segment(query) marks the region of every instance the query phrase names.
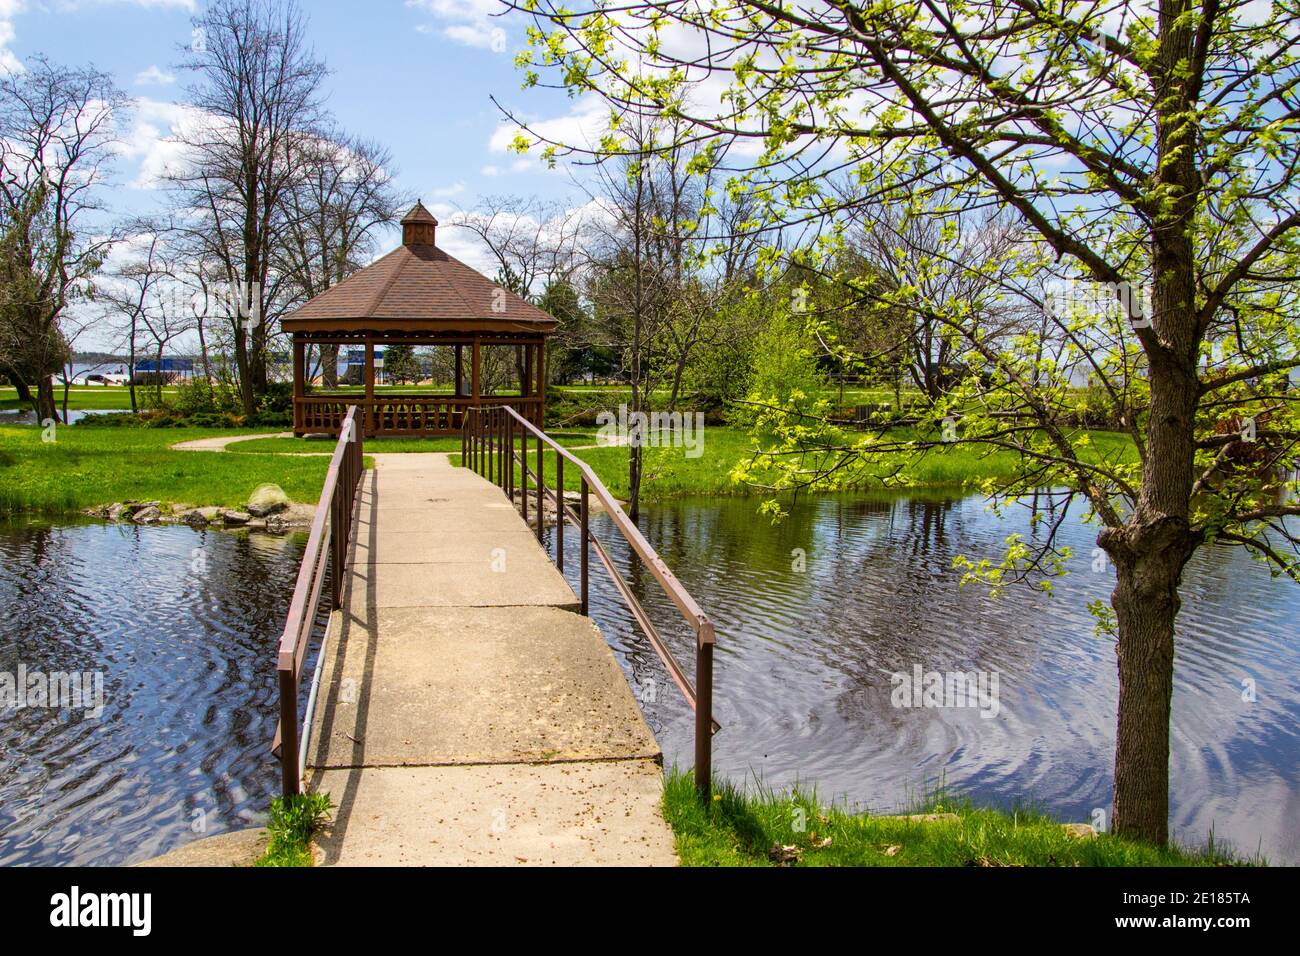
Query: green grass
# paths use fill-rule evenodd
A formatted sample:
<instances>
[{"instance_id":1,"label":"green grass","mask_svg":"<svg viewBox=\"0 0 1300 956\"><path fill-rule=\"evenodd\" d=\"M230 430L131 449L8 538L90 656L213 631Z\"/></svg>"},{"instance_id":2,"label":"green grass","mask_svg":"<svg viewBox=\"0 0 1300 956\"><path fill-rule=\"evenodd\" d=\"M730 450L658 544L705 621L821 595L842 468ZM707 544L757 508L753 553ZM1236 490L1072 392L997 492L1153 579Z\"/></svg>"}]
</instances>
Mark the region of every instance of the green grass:
<instances>
[{"instance_id":1,"label":"green grass","mask_svg":"<svg viewBox=\"0 0 1300 956\"><path fill-rule=\"evenodd\" d=\"M751 457L755 446L746 429L722 426L705 428L701 456L688 459L683 448L647 447L642 492L645 501L697 495L710 496L764 493L761 489L734 482L730 475L736 464ZM911 488L956 488L972 486L987 478L1008 478L1020 472L1020 456L1010 451L987 452L966 444L932 450L913 462L894 482ZM578 450L575 454L587 463L616 498L625 499L629 496L627 448L616 446ZM1129 456L1132 446L1127 436L1105 432L1092 432L1091 455L1113 457ZM859 476L853 484L845 484L840 490L856 487L878 487L887 470L883 467ZM555 454L549 451L544 457L544 472L552 484L555 473ZM578 490L579 479L572 468L565 475L566 490ZM758 482L769 481L776 477L770 469L754 475ZM907 431L897 430L894 437L907 438ZM535 467L535 452L530 455L531 467Z\"/></svg>"},{"instance_id":2,"label":"green grass","mask_svg":"<svg viewBox=\"0 0 1300 956\"><path fill-rule=\"evenodd\" d=\"M286 801L283 797L274 797L267 829L270 837L265 854L253 865L259 867L311 867L312 861L309 843L311 834L329 817L331 808L328 794L318 793L297 794Z\"/></svg>"},{"instance_id":3,"label":"green grass","mask_svg":"<svg viewBox=\"0 0 1300 956\"><path fill-rule=\"evenodd\" d=\"M842 807L821 805L814 792L804 790L747 792L727 782L715 782L712 801L701 802L690 774L671 770L664 779L663 814L674 831L677 852L683 866L774 866L772 847L794 848L784 866L989 866L1213 866L1228 863L1263 863L1235 858L1211 842L1199 850L1174 847L1162 849L1104 834L1091 838L1071 837L1056 820L1031 808L1009 812L974 807L967 801L946 799L940 794L913 809L913 813L955 813L958 820L925 822L853 813Z\"/></svg>"},{"instance_id":4,"label":"green grass","mask_svg":"<svg viewBox=\"0 0 1300 956\"><path fill-rule=\"evenodd\" d=\"M55 442L42 442L42 429L34 426L0 427L0 512L67 514L125 499L160 500L167 504L241 506L260 483L279 484L293 502L316 503L328 468L328 458L174 451L168 445L191 439L246 433L239 430L187 429L104 428L78 425L58 428Z\"/></svg>"},{"instance_id":5,"label":"green grass","mask_svg":"<svg viewBox=\"0 0 1300 956\"><path fill-rule=\"evenodd\" d=\"M366 454L445 452L460 453L462 439L458 436L428 437L410 437L368 438L364 443ZM248 453L271 453L294 454L332 452L334 444L333 440L294 438L264 438L235 443L227 447L227 452L243 454ZM548 432L548 436L565 446L594 443L594 431L564 431L560 432Z\"/></svg>"},{"instance_id":6,"label":"green grass","mask_svg":"<svg viewBox=\"0 0 1300 956\"><path fill-rule=\"evenodd\" d=\"M69 390L68 409L73 410L130 410L129 388L118 386L71 386ZM31 404L18 401L16 389L11 387L0 387L0 410L14 410L29 409ZM137 387L137 400L142 407L153 402L156 397L155 389L148 387ZM62 386L56 383L55 396L57 407L62 410L63 391ZM176 389L169 387L163 387L164 400L175 397Z\"/></svg>"}]
</instances>

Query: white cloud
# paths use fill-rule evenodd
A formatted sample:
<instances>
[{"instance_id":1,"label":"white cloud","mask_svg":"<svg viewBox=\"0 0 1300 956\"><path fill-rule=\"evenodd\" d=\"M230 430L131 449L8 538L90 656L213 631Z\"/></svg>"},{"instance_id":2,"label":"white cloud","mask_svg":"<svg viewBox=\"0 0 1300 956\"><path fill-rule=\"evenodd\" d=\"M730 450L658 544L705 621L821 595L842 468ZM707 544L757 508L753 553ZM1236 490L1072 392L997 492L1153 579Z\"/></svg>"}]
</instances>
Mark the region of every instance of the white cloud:
<instances>
[{"instance_id":1,"label":"white cloud","mask_svg":"<svg viewBox=\"0 0 1300 956\"><path fill-rule=\"evenodd\" d=\"M431 191L430 195L439 198L449 198L463 193L466 188L466 184L462 181L458 181L450 186L436 188Z\"/></svg>"},{"instance_id":2,"label":"white cloud","mask_svg":"<svg viewBox=\"0 0 1300 956\"><path fill-rule=\"evenodd\" d=\"M407 0L407 6L423 11L442 24L442 35L456 43L497 53L505 53L508 42L508 38L499 15L507 9L499 0ZM415 29L422 33L432 33L433 26L427 23L417 24Z\"/></svg>"},{"instance_id":3,"label":"white cloud","mask_svg":"<svg viewBox=\"0 0 1300 956\"><path fill-rule=\"evenodd\" d=\"M182 134L190 135L207 124L207 114L193 107L143 98L133 101L134 126L123 135L119 153L125 159L138 161L137 175L129 185L138 189L152 189L160 186L167 173L174 170L185 151Z\"/></svg>"},{"instance_id":4,"label":"white cloud","mask_svg":"<svg viewBox=\"0 0 1300 956\"><path fill-rule=\"evenodd\" d=\"M24 10L24 0L0 0L0 73L11 73L21 71L23 67L20 60L8 48L15 38L16 34L12 21L15 16Z\"/></svg>"},{"instance_id":5,"label":"white cloud","mask_svg":"<svg viewBox=\"0 0 1300 956\"><path fill-rule=\"evenodd\" d=\"M587 149L594 148L608 127L609 110L605 100L593 94L580 98L566 115L535 121L526 119L534 138L539 137L546 143L561 143L567 146ZM489 151L496 153L507 153L521 129L513 123L504 123L493 132L489 142Z\"/></svg>"},{"instance_id":6,"label":"white cloud","mask_svg":"<svg viewBox=\"0 0 1300 956\"><path fill-rule=\"evenodd\" d=\"M162 69L156 65L150 65L148 68L136 74L134 81L136 85L169 85L175 82L175 75Z\"/></svg>"}]
</instances>

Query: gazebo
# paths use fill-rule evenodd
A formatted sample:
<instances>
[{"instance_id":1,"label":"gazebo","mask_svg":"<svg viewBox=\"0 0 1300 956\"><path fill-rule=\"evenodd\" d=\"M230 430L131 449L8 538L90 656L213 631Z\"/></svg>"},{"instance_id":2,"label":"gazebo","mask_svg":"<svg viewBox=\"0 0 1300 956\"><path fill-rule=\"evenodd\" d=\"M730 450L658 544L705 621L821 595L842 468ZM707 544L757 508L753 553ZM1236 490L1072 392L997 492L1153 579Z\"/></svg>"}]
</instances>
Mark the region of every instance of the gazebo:
<instances>
[{"instance_id":1,"label":"gazebo","mask_svg":"<svg viewBox=\"0 0 1300 956\"><path fill-rule=\"evenodd\" d=\"M544 427L545 339L556 329L557 320L436 247L437 219L418 201L402 220L403 245L309 301L282 320L282 329L292 335L294 383L294 434L337 434L349 404L359 405L367 435L446 435L459 433L466 407L509 404L540 428ZM398 391L387 388L376 395L376 351L396 344L451 349L452 390ZM314 388L308 370L309 349L330 346L364 346L363 394ZM484 369L489 350L505 351L511 362L494 362L494 368L511 370L505 381L485 382Z\"/></svg>"}]
</instances>

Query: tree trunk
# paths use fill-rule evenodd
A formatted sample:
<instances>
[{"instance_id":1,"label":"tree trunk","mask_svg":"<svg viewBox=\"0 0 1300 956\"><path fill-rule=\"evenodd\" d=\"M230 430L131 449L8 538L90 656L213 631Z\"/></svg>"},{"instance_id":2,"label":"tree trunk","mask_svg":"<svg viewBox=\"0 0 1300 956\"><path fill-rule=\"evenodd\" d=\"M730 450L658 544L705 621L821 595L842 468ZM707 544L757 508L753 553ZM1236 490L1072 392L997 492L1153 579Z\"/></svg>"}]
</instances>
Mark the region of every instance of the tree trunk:
<instances>
[{"instance_id":1,"label":"tree trunk","mask_svg":"<svg viewBox=\"0 0 1300 956\"><path fill-rule=\"evenodd\" d=\"M1119 679L1113 820L1113 832L1160 846L1166 845L1168 838L1170 719L1174 673L1175 623L1180 607L1179 588L1182 570L1196 545L1184 522L1165 518L1152 526L1126 528L1113 534L1105 532L1099 537L1116 560L1117 582L1111 597L1120 635L1116 645Z\"/></svg>"},{"instance_id":2,"label":"tree trunk","mask_svg":"<svg viewBox=\"0 0 1300 956\"><path fill-rule=\"evenodd\" d=\"M323 387L329 389L336 389L338 385L338 378L337 374L339 346L322 344L320 347L321 378Z\"/></svg>"},{"instance_id":3,"label":"tree trunk","mask_svg":"<svg viewBox=\"0 0 1300 956\"><path fill-rule=\"evenodd\" d=\"M48 420L59 421L58 411L56 403L52 376L44 375L38 381L35 408L38 423L43 423Z\"/></svg>"},{"instance_id":4,"label":"tree trunk","mask_svg":"<svg viewBox=\"0 0 1300 956\"><path fill-rule=\"evenodd\" d=\"M4 376L16 390L18 403L29 403L33 400L30 388L24 377L12 371L5 370Z\"/></svg>"}]
</instances>

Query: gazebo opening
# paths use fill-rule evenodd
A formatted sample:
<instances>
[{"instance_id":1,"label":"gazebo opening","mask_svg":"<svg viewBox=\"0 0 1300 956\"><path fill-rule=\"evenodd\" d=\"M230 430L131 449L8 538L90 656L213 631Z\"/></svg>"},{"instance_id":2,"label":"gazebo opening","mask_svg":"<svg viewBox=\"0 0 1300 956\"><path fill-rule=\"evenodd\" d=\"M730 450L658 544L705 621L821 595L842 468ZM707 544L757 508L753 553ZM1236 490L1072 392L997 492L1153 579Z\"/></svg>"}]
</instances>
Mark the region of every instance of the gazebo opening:
<instances>
[{"instance_id":1,"label":"gazebo opening","mask_svg":"<svg viewBox=\"0 0 1300 956\"><path fill-rule=\"evenodd\" d=\"M540 428L544 428L545 342L557 325L554 318L441 250L436 244L437 219L418 201L402 220L403 242L397 249L314 298L283 319L282 328L292 336L294 380L294 434L337 434L348 405L358 404L367 435L435 436L460 433L465 408L509 403Z\"/></svg>"}]
</instances>

